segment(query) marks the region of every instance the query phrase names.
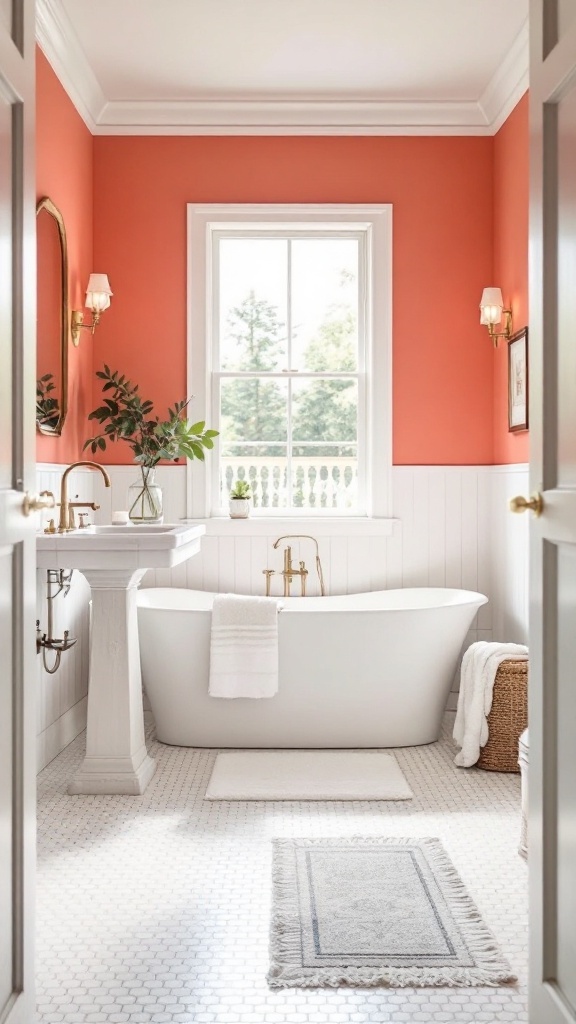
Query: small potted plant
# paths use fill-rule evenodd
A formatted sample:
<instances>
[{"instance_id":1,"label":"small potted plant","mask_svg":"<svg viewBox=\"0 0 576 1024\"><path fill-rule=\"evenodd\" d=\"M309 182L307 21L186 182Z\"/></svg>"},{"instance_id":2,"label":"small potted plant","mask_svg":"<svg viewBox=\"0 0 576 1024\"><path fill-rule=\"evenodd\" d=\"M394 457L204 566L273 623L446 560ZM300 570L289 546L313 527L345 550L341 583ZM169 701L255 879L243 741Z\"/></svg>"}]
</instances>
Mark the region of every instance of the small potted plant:
<instances>
[{"instance_id":1,"label":"small potted plant","mask_svg":"<svg viewBox=\"0 0 576 1024\"><path fill-rule=\"evenodd\" d=\"M249 518L250 510L251 489L248 481L238 479L235 483L229 495L229 513L231 518Z\"/></svg>"}]
</instances>

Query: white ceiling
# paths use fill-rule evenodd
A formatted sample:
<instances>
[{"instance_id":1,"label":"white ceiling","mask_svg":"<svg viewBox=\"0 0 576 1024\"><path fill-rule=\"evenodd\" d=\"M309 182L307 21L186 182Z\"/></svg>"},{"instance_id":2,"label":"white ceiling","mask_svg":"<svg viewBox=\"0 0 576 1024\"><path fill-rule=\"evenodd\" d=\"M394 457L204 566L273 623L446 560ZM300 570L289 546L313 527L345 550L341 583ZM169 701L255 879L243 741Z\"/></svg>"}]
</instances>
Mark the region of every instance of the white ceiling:
<instances>
[{"instance_id":1,"label":"white ceiling","mask_svg":"<svg viewBox=\"0 0 576 1024\"><path fill-rule=\"evenodd\" d=\"M88 125L97 134L207 134L493 134L528 86L528 0L96 0L37 0L37 36L45 53Z\"/></svg>"}]
</instances>

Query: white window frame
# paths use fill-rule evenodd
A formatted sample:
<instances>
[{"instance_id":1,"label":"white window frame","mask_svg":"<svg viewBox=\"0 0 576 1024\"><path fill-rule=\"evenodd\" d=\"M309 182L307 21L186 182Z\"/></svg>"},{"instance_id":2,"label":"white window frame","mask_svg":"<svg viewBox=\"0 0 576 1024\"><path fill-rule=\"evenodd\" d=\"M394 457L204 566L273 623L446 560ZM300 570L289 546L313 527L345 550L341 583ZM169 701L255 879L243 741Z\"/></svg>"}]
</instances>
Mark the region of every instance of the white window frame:
<instances>
[{"instance_id":1,"label":"white window frame","mask_svg":"<svg viewBox=\"0 0 576 1024\"><path fill-rule=\"evenodd\" d=\"M365 377L365 410L358 437L358 458L365 461L365 512L348 514L341 510L279 509L258 510L257 521L296 523L330 521L365 523L373 519L386 519L391 515L392 427L392 205L202 205L188 204L188 286L187 395L195 395L191 413L194 420L205 419L210 426L215 426L215 390L212 385L213 241L215 233L238 230L254 231L265 225L268 230L292 231L307 230L333 232L335 227L360 235L365 249L364 314L366 321ZM203 464L196 460L187 464L187 514L190 518L219 520L223 512L214 509L215 490L211 482L215 477L213 456L218 456L217 446Z\"/></svg>"},{"instance_id":2,"label":"white window frame","mask_svg":"<svg viewBox=\"0 0 576 1024\"><path fill-rule=\"evenodd\" d=\"M219 243L230 238L280 238L287 241L324 238L352 239L358 243L358 265L359 269L358 292L358 368L344 375L357 381L358 416L356 441L357 463L358 505L349 512L341 509L321 508L254 508L251 514L259 518L281 518L287 516L333 517L366 514L367 473L366 454L366 383L367 379L366 362L366 295L365 271L369 259L367 231L350 230L349 226L335 222L331 230L299 224L293 227L274 225L273 231L262 229L261 223L255 228L241 224L232 231L220 229L212 230L212 365L210 369L212 380L211 410L216 414L220 400L220 385L223 378L237 378L236 371L225 371L220 368L219 335ZM270 379L291 380L333 379L335 375L327 371L313 375L304 370L275 371ZM228 511L227 503L222 507L219 476L213 464L211 509L213 516L225 515ZM288 279L288 355L290 348L291 314L291 287ZM287 441L287 461L290 466L292 459L292 446L289 433ZM216 416L212 415L211 426L221 429Z\"/></svg>"}]
</instances>

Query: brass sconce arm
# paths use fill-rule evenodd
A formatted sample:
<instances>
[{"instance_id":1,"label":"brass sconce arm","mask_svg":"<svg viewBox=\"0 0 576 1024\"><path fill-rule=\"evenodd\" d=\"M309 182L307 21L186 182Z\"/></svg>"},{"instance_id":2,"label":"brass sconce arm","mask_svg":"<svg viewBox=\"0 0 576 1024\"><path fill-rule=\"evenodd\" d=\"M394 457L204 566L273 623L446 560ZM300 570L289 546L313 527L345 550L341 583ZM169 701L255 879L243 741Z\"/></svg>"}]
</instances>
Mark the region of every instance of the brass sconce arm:
<instances>
[{"instance_id":1,"label":"brass sconce arm","mask_svg":"<svg viewBox=\"0 0 576 1024\"><path fill-rule=\"evenodd\" d=\"M497 347L499 338L509 339L512 332L512 309L503 309L502 313L504 317L504 327L503 331L497 332L494 324L490 323L488 325L489 334L493 341L494 347Z\"/></svg>"},{"instance_id":2,"label":"brass sconce arm","mask_svg":"<svg viewBox=\"0 0 576 1024\"><path fill-rule=\"evenodd\" d=\"M107 275L103 274L91 273L88 283L85 306L92 312L92 321L85 324L83 311L73 310L71 316L71 337L74 345L78 347L81 329L88 329L94 336L95 328L99 325L101 313L109 307L112 294Z\"/></svg>"},{"instance_id":3,"label":"brass sconce arm","mask_svg":"<svg viewBox=\"0 0 576 1024\"><path fill-rule=\"evenodd\" d=\"M100 323L100 314L97 310L93 312L93 318L91 323L83 323L84 315L82 311L73 310L71 316L71 335L73 344L77 347L79 343L81 329L89 329L94 336L96 326Z\"/></svg>"}]
</instances>

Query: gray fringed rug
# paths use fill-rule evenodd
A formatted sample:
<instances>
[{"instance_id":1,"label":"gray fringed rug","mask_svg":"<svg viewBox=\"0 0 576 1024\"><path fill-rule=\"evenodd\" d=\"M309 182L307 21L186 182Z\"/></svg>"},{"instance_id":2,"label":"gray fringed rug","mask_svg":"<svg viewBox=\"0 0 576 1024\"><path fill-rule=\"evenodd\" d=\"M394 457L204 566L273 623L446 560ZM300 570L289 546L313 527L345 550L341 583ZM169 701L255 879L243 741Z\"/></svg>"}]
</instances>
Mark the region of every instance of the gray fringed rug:
<instances>
[{"instance_id":1,"label":"gray fringed rug","mask_svg":"<svg viewBox=\"0 0 576 1024\"><path fill-rule=\"evenodd\" d=\"M271 967L267 978L271 987L470 986L496 986L516 980L438 839L372 838L357 837L338 839L274 839Z\"/></svg>"}]
</instances>

